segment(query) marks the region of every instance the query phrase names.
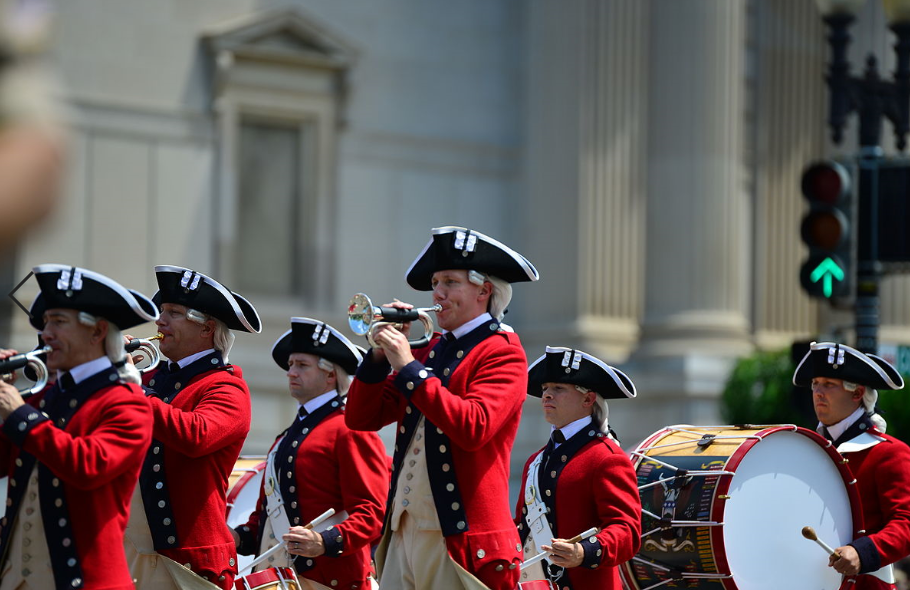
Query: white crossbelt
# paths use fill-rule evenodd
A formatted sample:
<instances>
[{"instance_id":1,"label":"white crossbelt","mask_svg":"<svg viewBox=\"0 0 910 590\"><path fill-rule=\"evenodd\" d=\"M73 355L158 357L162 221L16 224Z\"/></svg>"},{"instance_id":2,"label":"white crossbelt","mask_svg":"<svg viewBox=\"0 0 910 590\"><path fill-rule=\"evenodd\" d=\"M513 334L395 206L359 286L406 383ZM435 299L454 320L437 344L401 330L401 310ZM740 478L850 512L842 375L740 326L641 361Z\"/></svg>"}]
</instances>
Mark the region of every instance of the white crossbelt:
<instances>
[{"instance_id":1,"label":"white crossbelt","mask_svg":"<svg viewBox=\"0 0 910 590\"><path fill-rule=\"evenodd\" d=\"M290 527L289 520L286 513L283 500L278 482L278 475L275 468L275 459L278 450L284 437L274 446L267 459L266 465L264 485L264 490L266 498L266 510L275 538L280 539L289 532Z\"/></svg>"},{"instance_id":2,"label":"white crossbelt","mask_svg":"<svg viewBox=\"0 0 910 590\"><path fill-rule=\"evenodd\" d=\"M534 545L527 547L532 555L542 551L541 546L552 544L553 533L547 518L547 508L539 494L539 481L538 476L542 462L544 453L542 450L529 465L524 492L526 511L526 521L529 528L529 536ZM530 579L546 579L541 563L535 563L529 568Z\"/></svg>"}]
</instances>

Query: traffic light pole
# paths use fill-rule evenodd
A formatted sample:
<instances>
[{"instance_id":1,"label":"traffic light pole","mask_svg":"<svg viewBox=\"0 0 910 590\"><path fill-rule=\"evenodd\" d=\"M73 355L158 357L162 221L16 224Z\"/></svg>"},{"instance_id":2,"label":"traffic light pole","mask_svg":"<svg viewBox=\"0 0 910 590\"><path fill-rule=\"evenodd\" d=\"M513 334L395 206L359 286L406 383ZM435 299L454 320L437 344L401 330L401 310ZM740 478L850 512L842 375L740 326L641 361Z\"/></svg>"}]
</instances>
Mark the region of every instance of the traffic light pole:
<instances>
[{"instance_id":1,"label":"traffic light pole","mask_svg":"<svg viewBox=\"0 0 910 590\"><path fill-rule=\"evenodd\" d=\"M859 173L856 234L857 245L856 280L854 311L855 344L857 349L865 353L878 353L878 336L880 321L880 303L879 292L882 273L880 264L877 257L878 199L879 190L878 173L882 150L877 146L863 146L859 160Z\"/></svg>"}]
</instances>

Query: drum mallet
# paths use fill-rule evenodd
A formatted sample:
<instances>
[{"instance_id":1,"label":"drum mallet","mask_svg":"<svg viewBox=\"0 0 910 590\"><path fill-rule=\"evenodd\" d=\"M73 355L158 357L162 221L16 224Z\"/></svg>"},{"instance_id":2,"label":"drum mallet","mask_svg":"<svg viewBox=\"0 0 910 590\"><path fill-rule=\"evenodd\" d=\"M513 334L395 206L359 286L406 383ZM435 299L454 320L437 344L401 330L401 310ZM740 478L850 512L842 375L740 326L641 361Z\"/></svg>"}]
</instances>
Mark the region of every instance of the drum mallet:
<instances>
[{"instance_id":1,"label":"drum mallet","mask_svg":"<svg viewBox=\"0 0 910 590\"><path fill-rule=\"evenodd\" d=\"M811 526L806 526L802 528L802 535L807 539L815 541L818 545L822 547L829 555L840 557L840 554L838 553L827 544L823 541L817 537L816 533Z\"/></svg>"},{"instance_id":2,"label":"drum mallet","mask_svg":"<svg viewBox=\"0 0 910 590\"><path fill-rule=\"evenodd\" d=\"M286 549L286 541L283 540L262 554L243 568L238 573L251 569L260 563L267 560L274 555L284 549ZM332 508L329 509L304 526L305 529L312 529L320 524L333 515L336 511Z\"/></svg>"},{"instance_id":3,"label":"drum mallet","mask_svg":"<svg viewBox=\"0 0 910 590\"><path fill-rule=\"evenodd\" d=\"M593 527L565 541L567 543L578 543L598 533L600 529L596 527ZM520 569L524 569L529 566L534 564L546 558L551 555L549 552L544 551L537 554L521 564Z\"/></svg>"}]
</instances>

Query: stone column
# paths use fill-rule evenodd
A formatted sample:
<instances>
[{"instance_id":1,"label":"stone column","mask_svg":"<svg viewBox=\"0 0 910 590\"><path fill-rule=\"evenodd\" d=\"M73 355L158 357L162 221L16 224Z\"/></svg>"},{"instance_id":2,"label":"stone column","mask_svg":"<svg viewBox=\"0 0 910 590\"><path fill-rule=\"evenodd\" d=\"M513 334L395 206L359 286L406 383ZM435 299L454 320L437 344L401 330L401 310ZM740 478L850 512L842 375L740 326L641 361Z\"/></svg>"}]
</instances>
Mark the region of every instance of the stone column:
<instances>
[{"instance_id":1,"label":"stone column","mask_svg":"<svg viewBox=\"0 0 910 590\"><path fill-rule=\"evenodd\" d=\"M645 307L640 344L627 367L641 392L633 411L614 405L628 444L630 434L642 436L674 423L720 424L718 397L736 357L750 352L751 209L745 164L746 1L742 0L654 0L651 5L647 208L646 223Z\"/></svg>"}]
</instances>

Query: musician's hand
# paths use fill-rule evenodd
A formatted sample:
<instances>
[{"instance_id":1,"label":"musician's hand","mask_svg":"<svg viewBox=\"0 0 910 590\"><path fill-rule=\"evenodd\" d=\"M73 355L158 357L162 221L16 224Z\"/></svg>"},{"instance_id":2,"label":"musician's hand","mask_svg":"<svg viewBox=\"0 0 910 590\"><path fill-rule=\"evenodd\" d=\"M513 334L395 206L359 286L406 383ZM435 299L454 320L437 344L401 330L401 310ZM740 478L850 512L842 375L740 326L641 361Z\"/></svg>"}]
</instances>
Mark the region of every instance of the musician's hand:
<instances>
[{"instance_id":1,"label":"musician's hand","mask_svg":"<svg viewBox=\"0 0 910 590\"><path fill-rule=\"evenodd\" d=\"M391 307L393 308L409 310L415 307L411 304L401 301L396 298L392 302L384 304L382 307ZM409 338L411 322L401 323L401 327L399 330L405 337L407 339Z\"/></svg>"},{"instance_id":2,"label":"musician's hand","mask_svg":"<svg viewBox=\"0 0 910 590\"><path fill-rule=\"evenodd\" d=\"M837 572L846 575L855 575L859 573L861 565L860 558L856 550L853 546L847 545L835 549L835 555L829 556L829 566L834 568Z\"/></svg>"},{"instance_id":3,"label":"musician's hand","mask_svg":"<svg viewBox=\"0 0 910 590\"><path fill-rule=\"evenodd\" d=\"M227 527L231 535L235 545L235 549L239 548L240 542L240 538L238 533L232 528L228 526L229 527Z\"/></svg>"},{"instance_id":4,"label":"musician's hand","mask_svg":"<svg viewBox=\"0 0 910 590\"><path fill-rule=\"evenodd\" d=\"M390 325L384 325L377 329L373 334L373 339L382 349L386 358L395 371L399 371L405 366L414 360L410 344L408 341L407 335L399 331Z\"/></svg>"},{"instance_id":5,"label":"musician's hand","mask_svg":"<svg viewBox=\"0 0 910 590\"><path fill-rule=\"evenodd\" d=\"M25 402L17 388L5 382L0 381L0 417L5 421L13 411L22 406Z\"/></svg>"},{"instance_id":6,"label":"musician's hand","mask_svg":"<svg viewBox=\"0 0 910 590\"><path fill-rule=\"evenodd\" d=\"M0 348L0 360L4 360L19 353L17 350L11 349L6 349Z\"/></svg>"},{"instance_id":7,"label":"musician's hand","mask_svg":"<svg viewBox=\"0 0 910 590\"><path fill-rule=\"evenodd\" d=\"M551 563L566 568L578 567L582 564L584 556L584 551L580 543L569 543L564 539L557 538L552 540L552 545L542 545L541 549L552 554L546 559Z\"/></svg>"},{"instance_id":8,"label":"musician's hand","mask_svg":"<svg viewBox=\"0 0 910 590\"><path fill-rule=\"evenodd\" d=\"M289 532L282 537L287 544L288 553L308 557L317 557L325 554L325 547L321 535L311 530L303 527L296 526L290 528Z\"/></svg>"}]
</instances>

